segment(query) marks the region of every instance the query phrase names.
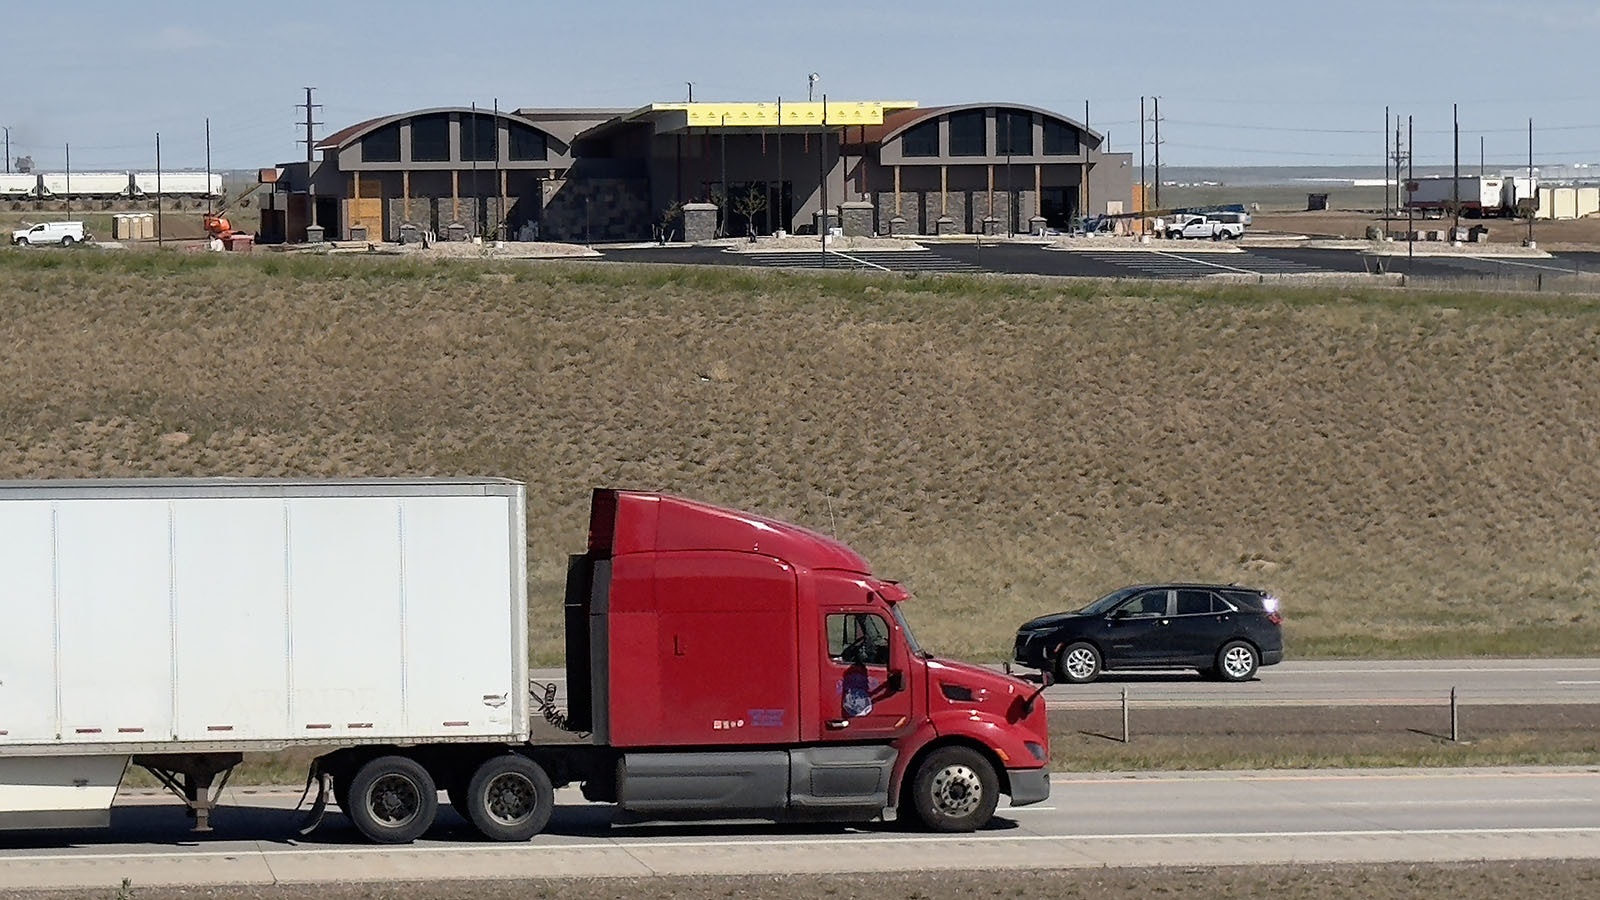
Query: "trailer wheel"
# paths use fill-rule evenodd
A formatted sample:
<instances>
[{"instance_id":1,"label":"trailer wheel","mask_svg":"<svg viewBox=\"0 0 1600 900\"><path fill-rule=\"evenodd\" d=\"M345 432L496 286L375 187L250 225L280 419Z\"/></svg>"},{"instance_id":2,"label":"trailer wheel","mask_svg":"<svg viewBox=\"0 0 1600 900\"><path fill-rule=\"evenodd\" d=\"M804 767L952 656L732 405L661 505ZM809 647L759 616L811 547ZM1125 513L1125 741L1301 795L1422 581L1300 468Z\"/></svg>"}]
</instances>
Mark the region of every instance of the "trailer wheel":
<instances>
[{"instance_id":1,"label":"trailer wheel","mask_svg":"<svg viewBox=\"0 0 1600 900\"><path fill-rule=\"evenodd\" d=\"M350 807L347 812L360 832L374 842L386 844L410 843L420 836L432 825L437 809L437 786L427 770L414 760L401 756L382 756L367 762L358 769L349 786Z\"/></svg>"},{"instance_id":2,"label":"trailer wheel","mask_svg":"<svg viewBox=\"0 0 1600 900\"><path fill-rule=\"evenodd\" d=\"M549 775L536 762L519 755L508 754L487 759L474 773L467 789L466 804L469 819L484 836L494 841L525 841L541 832L548 823L553 811L554 791Z\"/></svg>"},{"instance_id":3,"label":"trailer wheel","mask_svg":"<svg viewBox=\"0 0 1600 900\"><path fill-rule=\"evenodd\" d=\"M997 775L988 760L975 750L961 745L937 749L924 760L915 777L912 800L918 818L930 830L942 832L972 832L988 823L997 806L999 789Z\"/></svg>"}]
</instances>

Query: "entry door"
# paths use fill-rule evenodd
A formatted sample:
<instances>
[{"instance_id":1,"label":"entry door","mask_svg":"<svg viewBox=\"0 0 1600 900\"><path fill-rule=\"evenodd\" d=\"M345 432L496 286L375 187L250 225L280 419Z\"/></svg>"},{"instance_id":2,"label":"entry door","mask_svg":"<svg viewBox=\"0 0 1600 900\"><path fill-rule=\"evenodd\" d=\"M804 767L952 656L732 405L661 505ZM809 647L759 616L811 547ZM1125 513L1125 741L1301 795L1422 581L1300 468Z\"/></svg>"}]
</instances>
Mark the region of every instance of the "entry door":
<instances>
[{"instance_id":1,"label":"entry door","mask_svg":"<svg viewBox=\"0 0 1600 900\"><path fill-rule=\"evenodd\" d=\"M1136 665L1142 662L1158 662L1171 655L1170 639L1172 624L1169 605L1171 593L1163 588L1138 594L1126 601L1113 612L1109 625L1109 642L1112 658L1124 665Z\"/></svg>"},{"instance_id":2,"label":"entry door","mask_svg":"<svg viewBox=\"0 0 1600 900\"><path fill-rule=\"evenodd\" d=\"M912 700L903 642L896 639L886 613L874 608L825 608L822 621L826 632L821 651L826 655L819 668L823 681L820 693L822 735L825 740L851 741L897 737L910 729ZM899 685L891 684L891 672L898 672Z\"/></svg>"},{"instance_id":3,"label":"entry door","mask_svg":"<svg viewBox=\"0 0 1600 900\"><path fill-rule=\"evenodd\" d=\"M1077 204L1078 188L1047 187L1042 190L1040 197L1040 213L1046 220L1048 226L1062 230L1069 228L1073 219L1078 215Z\"/></svg>"}]
</instances>

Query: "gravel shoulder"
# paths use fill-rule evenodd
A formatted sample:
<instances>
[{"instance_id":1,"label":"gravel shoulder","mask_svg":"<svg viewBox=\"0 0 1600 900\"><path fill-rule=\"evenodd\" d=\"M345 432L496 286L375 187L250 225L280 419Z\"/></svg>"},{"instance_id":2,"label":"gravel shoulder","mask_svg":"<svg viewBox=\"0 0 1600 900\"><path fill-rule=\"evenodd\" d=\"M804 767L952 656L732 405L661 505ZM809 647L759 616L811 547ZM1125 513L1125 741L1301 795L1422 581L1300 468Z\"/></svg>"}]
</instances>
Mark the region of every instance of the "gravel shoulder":
<instances>
[{"instance_id":1,"label":"gravel shoulder","mask_svg":"<svg viewBox=\"0 0 1600 900\"><path fill-rule=\"evenodd\" d=\"M453 900L466 897L482 900L727 900L732 897L765 900L884 900L891 897L912 900L1069 900L1141 900L1161 896L1215 900L1270 897L1276 900L1391 900L1447 897L1456 900L1498 900L1510 896L1577 898L1600 895L1600 861L1556 861L1510 863L1325 865L1257 867L1104 869L1087 871L1023 871L758 877L554 879L531 882L409 882L374 884L279 885L263 887L140 888L136 882L120 893L113 885L97 896L154 900L297 900L304 897L338 900ZM25 891L0 893L0 900L45 900L92 895L87 892Z\"/></svg>"}]
</instances>

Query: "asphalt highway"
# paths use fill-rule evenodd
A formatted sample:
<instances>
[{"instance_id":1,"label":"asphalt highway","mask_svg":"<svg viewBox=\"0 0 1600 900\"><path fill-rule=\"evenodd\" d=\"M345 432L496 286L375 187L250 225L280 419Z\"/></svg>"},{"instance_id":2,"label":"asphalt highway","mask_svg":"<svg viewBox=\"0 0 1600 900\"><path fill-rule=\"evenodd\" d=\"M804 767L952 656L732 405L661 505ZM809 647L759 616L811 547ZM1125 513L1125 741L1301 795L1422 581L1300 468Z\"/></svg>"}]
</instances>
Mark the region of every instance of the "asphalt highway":
<instances>
[{"instance_id":1,"label":"asphalt highway","mask_svg":"<svg viewBox=\"0 0 1600 900\"><path fill-rule=\"evenodd\" d=\"M527 844L491 844L476 840L451 812L418 844L396 848L364 846L347 820L335 812L310 839L292 840L296 792L231 792L212 835L196 841L179 806L158 797L129 797L106 832L0 834L0 888L114 888L126 876L137 886L253 884L456 879L808 873L904 870L1224 865L1600 858L1600 768L1556 769L1158 774L1055 777L1050 800L1032 807L1000 810L992 827L973 835L931 835L884 825L860 828L788 827L752 823L611 826L608 806L585 804L574 790L562 790L550 829Z\"/></svg>"}]
</instances>

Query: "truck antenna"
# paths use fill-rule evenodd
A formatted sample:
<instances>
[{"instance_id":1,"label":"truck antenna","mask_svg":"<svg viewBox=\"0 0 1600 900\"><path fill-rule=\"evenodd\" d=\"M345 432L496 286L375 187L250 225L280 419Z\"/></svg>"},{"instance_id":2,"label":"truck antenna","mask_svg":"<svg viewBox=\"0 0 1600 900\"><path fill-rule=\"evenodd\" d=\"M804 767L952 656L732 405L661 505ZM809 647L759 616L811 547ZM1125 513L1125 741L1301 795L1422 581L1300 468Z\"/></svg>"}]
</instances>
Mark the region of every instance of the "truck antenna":
<instances>
[{"instance_id":1,"label":"truck antenna","mask_svg":"<svg viewBox=\"0 0 1600 900\"><path fill-rule=\"evenodd\" d=\"M831 495L825 495L825 500L827 505L830 522L830 531L833 537L838 538L838 533L831 502Z\"/></svg>"}]
</instances>

